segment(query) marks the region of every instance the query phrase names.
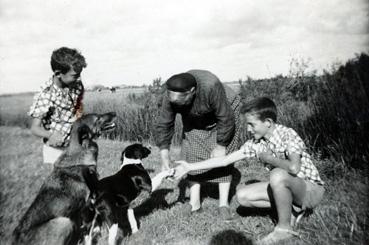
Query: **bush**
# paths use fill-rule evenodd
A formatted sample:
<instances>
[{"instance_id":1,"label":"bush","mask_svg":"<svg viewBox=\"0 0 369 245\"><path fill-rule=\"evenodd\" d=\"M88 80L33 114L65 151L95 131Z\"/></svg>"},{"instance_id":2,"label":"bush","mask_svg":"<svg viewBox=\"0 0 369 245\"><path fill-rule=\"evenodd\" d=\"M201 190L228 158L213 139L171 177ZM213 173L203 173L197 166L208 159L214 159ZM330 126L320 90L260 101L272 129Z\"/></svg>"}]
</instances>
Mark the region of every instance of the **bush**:
<instances>
[{"instance_id":1,"label":"bush","mask_svg":"<svg viewBox=\"0 0 369 245\"><path fill-rule=\"evenodd\" d=\"M368 91L369 85L369 55L362 54L340 66L337 70L327 71L321 76L317 76L314 72L310 74L304 74L305 66L297 72L291 72L288 77L278 76L272 79L254 80L249 78L244 81L240 80L240 93L245 101L261 96L267 96L274 100L278 106L279 122L295 129L300 134L315 153L323 157L333 157L351 167L367 167L369 151L369 111Z\"/></svg>"},{"instance_id":2,"label":"bush","mask_svg":"<svg viewBox=\"0 0 369 245\"><path fill-rule=\"evenodd\" d=\"M303 138L315 154L324 158L333 157L347 166L358 167L368 167L369 145L369 103L368 99L369 89L369 56L363 53L348 61L343 65L337 66L330 71L325 71L323 75L318 76L315 71L307 72L308 62L292 60L290 72L288 76L279 75L272 78L255 80L249 77L244 80L239 80L239 92L244 102L259 96L267 96L274 100L278 106L279 122L296 130ZM108 93L87 92L84 101L86 113L91 112L101 113L109 111L115 111L119 118L118 129L108 136L113 139L136 141L147 140L153 142L155 137L153 134L161 106L164 90L161 78L155 78L151 85L138 92L128 94L124 92L114 93ZM32 93L25 96L1 96L0 125L6 125L28 127L30 121L26 113L32 102ZM178 116L173 143L178 145L181 141L182 129L181 121Z\"/></svg>"}]
</instances>

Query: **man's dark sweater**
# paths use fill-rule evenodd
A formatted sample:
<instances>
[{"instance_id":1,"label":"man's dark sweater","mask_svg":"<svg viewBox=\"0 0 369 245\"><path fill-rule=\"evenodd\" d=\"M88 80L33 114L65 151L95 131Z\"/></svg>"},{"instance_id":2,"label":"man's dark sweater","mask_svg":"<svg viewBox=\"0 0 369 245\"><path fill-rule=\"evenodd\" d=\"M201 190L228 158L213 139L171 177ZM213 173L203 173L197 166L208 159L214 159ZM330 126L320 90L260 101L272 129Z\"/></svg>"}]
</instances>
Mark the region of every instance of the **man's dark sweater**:
<instances>
[{"instance_id":1,"label":"man's dark sweater","mask_svg":"<svg viewBox=\"0 0 369 245\"><path fill-rule=\"evenodd\" d=\"M217 134L217 142L219 145L226 146L230 143L234 134L235 126L235 120L233 111L230 105L236 96L236 93L230 88L222 84L216 76L208 71L202 70L191 70L187 72L195 77L197 84L195 96L192 103L185 107L179 107L172 104L166 94L164 95L161 113L160 113L156 127L156 143L160 149L169 149L169 146L174 133L174 127L176 114L180 113L182 117L183 127L184 133L193 130L191 129L210 130L216 126Z\"/></svg>"}]
</instances>

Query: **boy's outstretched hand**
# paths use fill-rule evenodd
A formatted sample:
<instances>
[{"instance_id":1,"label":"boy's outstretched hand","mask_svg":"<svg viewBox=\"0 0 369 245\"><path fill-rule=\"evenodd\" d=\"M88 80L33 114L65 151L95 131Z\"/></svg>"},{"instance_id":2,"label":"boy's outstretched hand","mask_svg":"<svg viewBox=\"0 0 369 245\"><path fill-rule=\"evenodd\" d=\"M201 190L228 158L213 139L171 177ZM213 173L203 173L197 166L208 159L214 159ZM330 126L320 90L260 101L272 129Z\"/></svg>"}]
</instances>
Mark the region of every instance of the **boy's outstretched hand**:
<instances>
[{"instance_id":1,"label":"boy's outstretched hand","mask_svg":"<svg viewBox=\"0 0 369 245\"><path fill-rule=\"evenodd\" d=\"M175 170L176 169L172 168L167 170L162 171L162 172L165 176L165 178L167 178L174 177L175 171Z\"/></svg>"},{"instance_id":2,"label":"boy's outstretched hand","mask_svg":"<svg viewBox=\"0 0 369 245\"><path fill-rule=\"evenodd\" d=\"M190 171L190 167L188 166L190 166L186 161L180 160L182 161L178 161L174 162L181 165L178 165L175 169L174 178L178 180L179 179L180 179Z\"/></svg>"},{"instance_id":3,"label":"boy's outstretched hand","mask_svg":"<svg viewBox=\"0 0 369 245\"><path fill-rule=\"evenodd\" d=\"M152 178L151 177L152 186L152 190L150 191L154 192L160 185L165 178L171 178L175 173L175 169L170 169L168 170L162 171L157 174L157 175Z\"/></svg>"}]
</instances>

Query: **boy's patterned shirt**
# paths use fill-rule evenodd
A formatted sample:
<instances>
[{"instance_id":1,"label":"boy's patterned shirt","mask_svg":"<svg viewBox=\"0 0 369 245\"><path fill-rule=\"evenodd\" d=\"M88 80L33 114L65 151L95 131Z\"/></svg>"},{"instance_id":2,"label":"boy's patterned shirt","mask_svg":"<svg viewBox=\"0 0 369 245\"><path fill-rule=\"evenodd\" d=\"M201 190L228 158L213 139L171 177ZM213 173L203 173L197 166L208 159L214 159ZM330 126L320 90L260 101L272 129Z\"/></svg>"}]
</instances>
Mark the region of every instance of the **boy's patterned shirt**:
<instances>
[{"instance_id":1,"label":"boy's patterned shirt","mask_svg":"<svg viewBox=\"0 0 369 245\"><path fill-rule=\"evenodd\" d=\"M282 159L287 159L290 153L295 153L301 155L301 165L300 170L297 174L298 177L308 180L314 183L324 184L320 177L317 169L313 163L310 155L307 153L305 144L299 135L292 129L276 123L276 127L272 135L269 140L263 138L258 141L254 140L249 140L241 147L246 157L258 157L258 154L264 152L271 151L274 157Z\"/></svg>"},{"instance_id":2,"label":"boy's patterned shirt","mask_svg":"<svg viewBox=\"0 0 369 245\"><path fill-rule=\"evenodd\" d=\"M56 85L52 78L41 87L41 92L35 95L33 103L28 114L34 118L39 118L42 120L42 124L44 128L51 131L59 131L64 137L64 146L68 145L72 125L74 121L82 115L82 99L84 90L82 82L78 81L70 88L61 88Z\"/></svg>"}]
</instances>

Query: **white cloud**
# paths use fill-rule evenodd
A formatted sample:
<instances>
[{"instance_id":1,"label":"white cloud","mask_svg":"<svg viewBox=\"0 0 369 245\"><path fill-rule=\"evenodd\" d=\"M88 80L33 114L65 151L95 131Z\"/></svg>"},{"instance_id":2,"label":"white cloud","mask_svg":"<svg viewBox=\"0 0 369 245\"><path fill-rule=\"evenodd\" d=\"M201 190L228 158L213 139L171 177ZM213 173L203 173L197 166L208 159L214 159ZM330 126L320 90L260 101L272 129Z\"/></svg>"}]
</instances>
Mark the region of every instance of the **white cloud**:
<instances>
[{"instance_id":1,"label":"white cloud","mask_svg":"<svg viewBox=\"0 0 369 245\"><path fill-rule=\"evenodd\" d=\"M144 1L83 0L63 1L20 0L0 0L0 89L0 93L9 92L37 90L41 83L50 76L49 59L52 51L61 46L77 47L87 59L88 66L82 75L87 86L97 82L111 85L123 83L135 84L148 83L154 78L160 76L165 79L174 73L194 68L210 69L223 80L234 80L249 75L253 77L265 77L288 72L288 63L292 56L311 57L314 65L319 69L338 59L343 60L353 57L354 53L368 50L369 41L368 14L368 3L364 0L345 1L341 0L322 1L288 0L268 0L264 1L236 0L199 1L191 0L172 1L168 0Z\"/></svg>"}]
</instances>

